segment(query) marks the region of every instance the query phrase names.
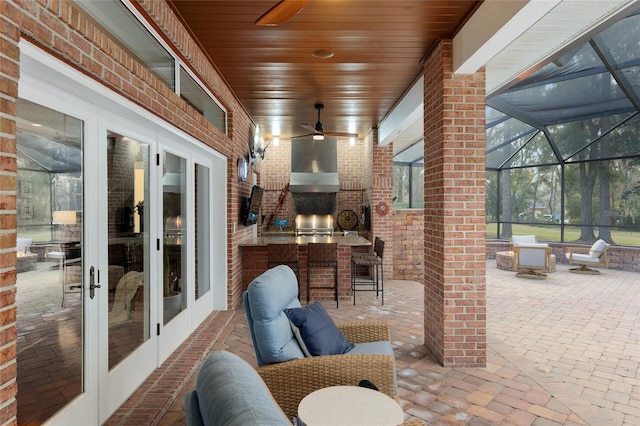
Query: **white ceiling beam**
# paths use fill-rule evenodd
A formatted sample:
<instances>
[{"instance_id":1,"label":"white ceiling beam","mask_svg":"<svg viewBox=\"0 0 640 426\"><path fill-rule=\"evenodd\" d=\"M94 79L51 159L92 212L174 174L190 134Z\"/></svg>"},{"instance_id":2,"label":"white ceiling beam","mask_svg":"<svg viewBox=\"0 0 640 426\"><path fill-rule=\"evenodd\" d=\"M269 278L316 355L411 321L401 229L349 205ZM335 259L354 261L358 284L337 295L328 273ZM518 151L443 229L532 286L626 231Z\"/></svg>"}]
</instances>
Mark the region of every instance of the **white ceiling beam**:
<instances>
[{"instance_id":1,"label":"white ceiling beam","mask_svg":"<svg viewBox=\"0 0 640 426\"><path fill-rule=\"evenodd\" d=\"M424 76L422 75L416 80L412 86L401 99L393 108L389 114L383 119L378 127L378 136L379 140L378 145L384 146L392 142L397 137L414 124L418 120L422 120L423 113L424 91Z\"/></svg>"},{"instance_id":2,"label":"white ceiling beam","mask_svg":"<svg viewBox=\"0 0 640 426\"><path fill-rule=\"evenodd\" d=\"M474 73L500 52L555 7L562 0L522 0L514 1L492 0L485 0L482 4L453 39L453 72L461 74Z\"/></svg>"}]
</instances>

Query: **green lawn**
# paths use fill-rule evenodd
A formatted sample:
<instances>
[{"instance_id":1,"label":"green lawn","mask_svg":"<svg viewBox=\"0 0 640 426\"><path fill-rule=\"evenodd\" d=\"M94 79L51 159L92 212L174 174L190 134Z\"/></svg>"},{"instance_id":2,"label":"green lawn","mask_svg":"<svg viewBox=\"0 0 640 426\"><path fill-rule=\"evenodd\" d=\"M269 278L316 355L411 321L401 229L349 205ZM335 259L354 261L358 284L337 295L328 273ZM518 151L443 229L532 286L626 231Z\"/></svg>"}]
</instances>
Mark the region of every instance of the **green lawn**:
<instances>
[{"instance_id":1,"label":"green lawn","mask_svg":"<svg viewBox=\"0 0 640 426\"><path fill-rule=\"evenodd\" d=\"M560 226L556 225L536 225L512 224L512 234L519 235L536 235L537 239L541 241L560 241ZM619 230L615 229L611 231L613 240L615 244L633 246L640 246L640 232L636 232ZM580 227L568 226L565 229L565 242L571 242L577 240L580 235ZM492 230L487 233L495 235L496 225L493 223L487 226Z\"/></svg>"}]
</instances>

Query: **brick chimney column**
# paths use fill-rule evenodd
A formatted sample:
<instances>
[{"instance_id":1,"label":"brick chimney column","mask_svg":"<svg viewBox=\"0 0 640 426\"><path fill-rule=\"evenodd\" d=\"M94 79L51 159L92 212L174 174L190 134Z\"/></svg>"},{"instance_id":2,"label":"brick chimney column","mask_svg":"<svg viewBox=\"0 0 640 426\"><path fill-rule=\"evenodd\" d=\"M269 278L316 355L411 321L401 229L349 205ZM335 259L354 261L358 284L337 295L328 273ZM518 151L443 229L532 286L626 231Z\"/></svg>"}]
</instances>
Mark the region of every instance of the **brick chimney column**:
<instances>
[{"instance_id":1,"label":"brick chimney column","mask_svg":"<svg viewBox=\"0 0 640 426\"><path fill-rule=\"evenodd\" d=\"M425 145L424 152L424 229L425 251L424 256L425 311L424 322L425 344L445 367L486 366L486 286L485 221L485 75L483 70L474 74L456 75L452 73L452 40L442 40L425 62L424 111Z\"/></svg>"},{"instance_id":2,"label":"brick chimney column","mask_svg":"<svg viewBox=\"0 0 640 426\"><path fill-rule=\"evenodd\" d=\"M385 279L390 280L393 276L393 214L392 209L393 187L393 143L383 146L378 145L378 128L374 129L374 141L372 155L372 195L371 212L372 234L382 239L385 243L383 259ZM382 209L377 207L386 207L386 215Z\"/></svg>"}]
</instances>

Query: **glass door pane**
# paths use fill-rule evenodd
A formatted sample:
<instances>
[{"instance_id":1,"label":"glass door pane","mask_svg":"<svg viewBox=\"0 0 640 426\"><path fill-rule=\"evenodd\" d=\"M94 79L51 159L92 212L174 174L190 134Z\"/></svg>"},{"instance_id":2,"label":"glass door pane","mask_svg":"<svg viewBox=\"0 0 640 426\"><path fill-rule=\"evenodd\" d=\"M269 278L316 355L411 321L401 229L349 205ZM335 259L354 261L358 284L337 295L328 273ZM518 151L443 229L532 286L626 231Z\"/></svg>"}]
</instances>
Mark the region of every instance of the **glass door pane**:
<instances>
[{"instance_id":1,"label":"glass door pane","mask_svg":"<svg viewBox=\"0 0 640 426\"><path fill-rule=\"evenodd\" d=\"M163 219L163 278L162 282L163 306L163 320L165 325L169 322L187 307L187 289L182 287L187 284L186 275L187 223L186 196L186 159L168 152L164 152L162 205Z\"/></svg>"},{"instance_id":2,"label":"glass door pane","mask_svg":"<svg viewBox=\"0 0 640 426\"><path fill-rule=\"evenodd\" d=\"M108 274L107 281L109 297L108 332L108 364L110 370L150 338L150 296L148 274L149 233L145 231L145 201L149 199L149 145L137 141L131 138L109 131L107 138L108 218Z\"/></svg>"},{"instance_id":3,"label":"glass door pane","mask_svg":"<svg viewBox=\"0 0 640 426\"><path fill-rule=\"evenodd\" d=\"M82 290L84 253L83 248L83 122L70 116L19 98L17 105L17 159L18 169L16 269L17 339L17 419L19 424L41 424L85 391L86 379L83 373L85 364L84 314L85 308Z\"/></svg>"},{"instance_id":4,"label":"glass door pane","mask_svg":"<svg viewBox=\"0 0 640 426\"><path fill-rule=\"evenodd\" d=\"M196 163L195 168L195 201L196 214L195 217L196 259L196 300L209 291L211 287L210 253L211 241L211 234L209 199L210 189L209 183L210 175L209 168Z\"/></svg>"}]
</instances>

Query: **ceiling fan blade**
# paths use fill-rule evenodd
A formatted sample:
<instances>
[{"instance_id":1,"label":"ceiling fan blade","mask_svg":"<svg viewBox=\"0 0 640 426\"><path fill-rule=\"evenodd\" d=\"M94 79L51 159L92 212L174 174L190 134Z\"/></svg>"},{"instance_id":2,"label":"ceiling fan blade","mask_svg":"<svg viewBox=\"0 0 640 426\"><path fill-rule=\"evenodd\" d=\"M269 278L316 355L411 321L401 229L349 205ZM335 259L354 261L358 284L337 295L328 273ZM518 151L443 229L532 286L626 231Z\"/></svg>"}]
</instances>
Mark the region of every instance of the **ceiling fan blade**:
<instances>
[{"instance_id":1,"label":"ceiling fan blade","mask_svg":"<svg viewBox=\"0 0 640 426\"><path fill-rule=\"evenodd\" d=\"M316 133L316 130L314 126L309 124L304 123L300 125L302 126L301 127L310 131L314 133Z\"/></svg>"},{"instance_id":2,"label":"ceiling fan blade","mask_svg":"<svg viewBox=\"0 0 640 426\"><path fill-rule=\"evenodd\" d=\"M308 0L282 0L275 5L259 18L255 22L256 25L265 26L275 26L284 23L301 11L303 7L307 4Z\"/></svg>"},{"instance_id":3,"label":"ceiling fan blade","mask_svg":"<svg viewBox=\"0 0 640 426\"><path fill-rule=\"evenodd\" d=\"M328 137L347 137L351 138L351 137L355 138L359 137L357 133L337 132L330 132L325 131L323 134Z\"/></svg>"},{"instance_id":4,"label":"ceiling fan blade","mask_svg":"<svg viewBox=\"0 0 640 426\"><path fill-rule=\"evenodd\" d=\"M311 134L307 134L301 135L291 136L291 139L307 137L312 136L316 133L309 133Z\"/></svg>"}]
</instances>

